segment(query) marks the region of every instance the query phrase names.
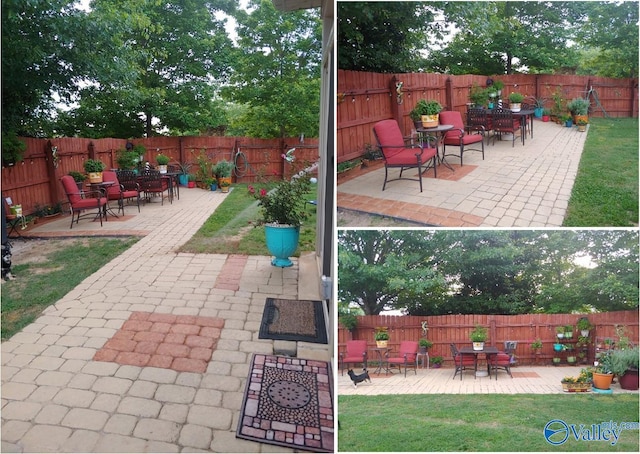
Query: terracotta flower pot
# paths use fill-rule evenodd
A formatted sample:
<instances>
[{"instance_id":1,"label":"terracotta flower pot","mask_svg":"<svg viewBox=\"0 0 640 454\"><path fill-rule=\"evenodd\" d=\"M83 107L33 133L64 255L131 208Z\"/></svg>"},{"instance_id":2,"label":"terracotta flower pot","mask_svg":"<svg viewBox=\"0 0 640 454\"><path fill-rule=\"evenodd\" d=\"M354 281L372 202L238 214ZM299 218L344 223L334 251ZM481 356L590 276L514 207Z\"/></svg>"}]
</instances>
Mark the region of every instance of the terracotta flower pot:
<instances>
[{"instance_id":1,"label":"terracotta flower pot","mask_svg":"<svg viewBox=\"0 0 640 454\"><path fill-rule=\"evenodd\" d=\"M606 390L610 388L613 378L613 374L603 374L595 372L593 374L593 386L599 389Z\"/></svg>"}]
</instances>

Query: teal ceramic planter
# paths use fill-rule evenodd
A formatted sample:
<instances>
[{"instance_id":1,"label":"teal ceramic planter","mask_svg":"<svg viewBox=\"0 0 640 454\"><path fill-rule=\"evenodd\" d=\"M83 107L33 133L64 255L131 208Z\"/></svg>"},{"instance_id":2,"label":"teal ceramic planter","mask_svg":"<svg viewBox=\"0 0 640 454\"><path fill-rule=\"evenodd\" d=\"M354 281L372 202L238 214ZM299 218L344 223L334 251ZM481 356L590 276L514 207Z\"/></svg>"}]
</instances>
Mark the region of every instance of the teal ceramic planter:
<instances>
[{"instance_id":1,"label":"teal ceramic planter","mask_svg":"<svg viewBox=\"0 0 640 454\"><path fill-rule=\"evenodd\" d=\"M187 186L188 184L188 176L185 174L182 174L178 175L179 184L182 186Z\"/></svg>"},{"instance_id":2,"label":"teal ceramic planter","mask_svg":"<svg viewBox=\"0 0 640 454\"><path fill-rule=\"evenodd\" d=\"M271 262L273 266L282 267L289 267L294 264L288 257L294 254L298 247L300 228L288 225L272 224L265 224L266 246L270 253L275 257Z\"/></svg>"}]
</instances>

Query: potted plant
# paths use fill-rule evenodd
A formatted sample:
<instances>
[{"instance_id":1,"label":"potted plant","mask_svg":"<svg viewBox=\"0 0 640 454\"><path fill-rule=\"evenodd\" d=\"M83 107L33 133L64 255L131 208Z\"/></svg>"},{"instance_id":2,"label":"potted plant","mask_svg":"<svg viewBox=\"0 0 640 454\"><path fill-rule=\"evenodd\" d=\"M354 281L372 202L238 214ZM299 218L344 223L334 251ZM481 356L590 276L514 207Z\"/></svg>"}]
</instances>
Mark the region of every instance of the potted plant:
<instances>
[{"instance_id":1,"label":"potted plant","mask_svg":"<svg viewBox=\"0 0 640 454\"><path fill-rule=\"evenodd\" d=\"M566 126L565 127L571 128L573 124L572 116L569 114L564 114L566 115L561 115L560 117L561 125L562 123Z\"/></svg>"},{"instance_id":2,"label":"potted plant","mask_svg":"<svg viewBox=\"0 0 640 454\"><path fill-rule=\"evenodd\" d=\"M484 346L484 342L486 341L488 336L487 329L477 324L470 334L470 340L472 341L474 350L483 350Z\"/></svg>"},{"instance_id":3,"label":"potted plant","mask_svg":"<svg viewBox=\"0 0 640 454\"><path fill-rule=\"evenodd\" d=\"M514 112L519 112L521 109L521 104L524 99L524 95L518 92L512 92L509 96L510 106L510 110Z\"/></svg>"},{"instance_id":4,"label":"potted plant","mask_svg":"<svg viewBox=\"0 0 640 454\"><path fill-rule=\"evenodd\" d=\"M168 165L170 161L170 157L161 153L156 156L156 160L158 165L159 172L162 173L167 173L167 165Z\"/></svg>"},{"instance_id":5,"label":"potted plant","mask_svg":"<svg viewBox=\"0 0 640 454\"><path fill-rule=\"evenodd\" d=\"M587 121L582 118L581 118L577 120L576 123L578 127L578 131L583 132L585 132L586 131L587 123L588 125Z\"/></svg>"},{"instance_id":6,"label":"potted plant","mask_svg":"<svg viewBox=\"0 0 640 454\"><path fill-rule=\"evenodd\" d=\"M249 194L258 200L262 216L257 223L265 225L265 232L267 247L275 257L272 261L272 265L282 267L288 267L294 264L289 258L297 249L301 225L308 215L305 205L311 188L311 180L308 174L304 173L302 175L298 174L293 178L280 181L269 192L265 188L257 189L250 185L248 187ZM223 188L223 180L219 180L219 184Z\"/></svg>"},{"instance_id":7,"label":"potted plant","mask_svg":"<svg viewBox=\"0 0 640 454\"><path fill-rule=\"evenodd\" d=\"M186 163L179 163L178 166L181 172L179 176L178 175L179 181L179 183L183 186L188 186L188 176L192 167L191 163L184 162Z\"/></svg>"},{"instance_id":8,"label":"potted plant","mask_svg":"<svg viewBox=\"0 0 640 454\"><path fill-rule=\"evenodd\" d=\"M221 181L220 179L219 185L223 193L228 193L231 185L231 181L230 183L229 179L222 179Z\"/></svg>"},{"instance_id":9,"label":"potted plant","mask_svg":"<svg viewBox=\"0 0 640 454\"><path fill-rule=\"evenodd\" d=\"M489 110L494 108L495 100L497 98L498 94L497 89L492 85L488 87L487 86L488 106Z\"/></svg>"},{"instance_id":10,"label":"potted plant","mask_svg":"<svg viewBox=\"0 0 640 454\"><path fill-rule=\"evenodd\" d=\"M591 389L591 380L592 382L591 373L586 369L582 369L578 377L572 377L568 376L563 378L561 381L563 387L563 391L568 392L589 392Z\"/></svg>"},{"instance_id":11,"label":"potted plant","mask_svg":"<svg viewBox=\"0 0 640 454\"><path fill-rule=\"evenodd\" d=\"M188 182L187 184L188 188L195 188L196 181L196 177L195 175L190 173L187 177Z\"/></svg>"},{"instance_id":12,"label":"potted plant","mask_svg":"<svg viewBox=\"0 0 640 454\"><path fill-rule=\"evenodd\" d=\"M492 85L495 89L497 92L498 99L502 94L502 89L504 88L504 84L502 81L498 80L494 80Z\"/></svg>"},{"instance_id":13,"label":"potted plant","mask_svg":"<svg viewBox=\"0 0 640 454\"><path fill-rule=\"evenodd\" d=\"M621 388L629 390L637 390L639 387L639 360L640 352L637 346L636 348L631 348L612 350L610 354L611 366L612 373L617 376Z\"/></svg>"},{"instance_id":14,"label":"potted plant","mask_svg":"<svg viewBox=\"0 0 640 454\"><path fill-rule=\"evenodd\" d=\"M569 339L573 337L573 326L571 325L566 325L564 329L564 338Z\"/></svg>"},{"instance_id":15,"label":"potted plant","mask_svg":"<svg viewBox=\"0 0 640 454\"><path fill-rule=\"evenodd\" d=\"M389 336L387 327L378 327L375 332L374 339L376 342L377 348L387 348L388 344Z\"/></svg>"},{"instance_id":16,"label":"potted plant","mask_svg":"<svg viewBox=\"0 0 640 454\"><path fill-rule=\"evenodd\" d=\"M26 143L19 139L16 133L12 132L4 132L3 130L1 137L1 145L2 161L5 166L12 166L17 162L21 161L26 150Z\"/></svg>"},{"instance_id":17,"label":"potted plant","mask_svg":"<svg viewBox=\"0 0 640 454\"><path fill-rule=\"evenodd\" d=\"M542 117L542 121L545 122L549 122L550 118L551 110L547 108L546 108L544 109L543 110Z\"/></svg>"},{"instance_id":18,"label":"potted plant","mask_svg":"<svg viewBox=\"0 0 640 454\"><path fill-rule=\"evenodd\" d=\"M430 359L430 363L431 367L435 368L439 368L441 367L444 360L445 359L441 356L435 356Z\"/></svg>"},{"instance_id":19,"label":"potted plant","mask_svg":"<svg viewBox=\"0 0 640 454\"><path fill-rule=\"evenodd\" d=\"M590 331L593 327L593 326L590 322L587 317L581 317L577 322L576 326L581 332L581 336L584 337L588 337Z\"/></svg>"},{"instance_id":20,"label":"potted plant","mask_svg":"<svg viewBox=\"0 0 640 454\"><path fill-rule=\"evenodd\" d=\"M567 104L567 108L571 113L573 117L573 121L577 124L578 120L583 120L588 123L588 111L590 106L590 102L588 99L580 98L574 98Z\"/></svg>"},{"instance_id":21,"label":"potted plant","mask_svg":"<svg viewBox=\"0 0 640 454\"><path fill-rule=\"evenodd\" d=\"M613 340L610 338L605 338L604 341L604 345L605 349L610 350L613 346Z\"/></svg>"},{"instance_id":22,"label":"potted plant","mask_svg":"<svg viewBox=\"0 0 640 454\"><path fill-rule=\"evenodd\" d=\"M134 150L122 149L118 151L116 161L119 169L127 170L136 168L136 167L139 162L139 156L138 152Z\"/></svg>"},{"instance_id":23,"label":"potted plant","mask_svg":"<svg viewBox=\"0 0 640 454\"><path fill-rule=\"evenodd\" d=\"M486 105L489 98L487 89L482 89L478 84L474 83L471 88L470 92L469 97L473 105L478 108L482 108Z\"/></svg>"},{"instance_id":24,"label":"potted plant","mask_svg":"<svg viewBox=\"0 0 640 454\"><path fill-rule=\"evenodd\" d=\"M560 339L564 338L564 333L565 327L563 326L558 326L554 329L556 329L556 335L558 339Z\"/></svg>"},{"instance_id":25,"label":"potted plant","mask_svg":"<svg viewBox=\"0 0 640 454\"><path fill-rule=\"evenodd\" d=\"M410 117L414 123L415 128L417 129L422 127L422 116L427 114L427 101L421 98L416 104L409 114Z\"/></svg>"},{"instance_id":26,"label":"potted plant","mask_svg":"<svg viewBox=\"0 0 640 454\"><path fill-rule=\"evenodd\" d=\"M73 178L77 185L79 191L83 190L84 183L87 179L87 175L77 171L71 171L67 174L69 175Z\"/></svg>"},{"instance_id":27,"label":"potted plant","mask_svg":"<svg viewBox=\"0 0 640 454\"><path fill-rule=\"evenodd\" d=\"M418 111L420 114L420 118L422 125L422 127L427 128L437 127L439 123L439 113L441 112L442 108L441 104L435 100L419 100L412 112L414 116L412 119L416 116Z\"/></svg>"},{"instance_id":28,"label":"potted plant","mask_svg":"<svg viewBox=\"0 0 640 454\"><path fill-rule=\"evenodd\" d=\"M418 344L419 342L419 347L421 355L426 353L428 348L432 347L433 343L427 339L423 338L420 338Z\"/></svg>"},{"instance_id":29,"label":"potted plant","mask_svg":"<svg viewBox=\"0 0 640 454\"><path fill-rule=\"evenodd\" d=\"M205 184L208 189L212 191L217 191L217 182L216 178L212 177L205 179Z\"/></svg>"},{"instance_id":30,"label":"potted plant","mask_svg":"<svg viewBox=\"0 0 640 454\"><path fill-rule=\"evenodd\" d=\"M557 357L553 357L552 360L553 365L555 366L559 365L559 364L561 360L561 358Z\"/></svg>"},{"instance_id":31,"label":"potted plant","mask_svg":"<svg viewBox=\"0 0 640 454\"><path fill-rule=\"evenodd\" d=\"M231 177L233 169L233 163L232 163L224 159L215 164L213 168L213 172L216 176L218 180L219 184L221 188L225 187L229 187L231 183ZM224 187L224 183L226 182L230 183L225 186Z\"/></svg>"},{"instance_id":32,"label":"potted plant","mask_svg":"<svg viewBox=\"0 0 640 454\"><path fill-rule=\"evenodd\" d=\"M611 352L609 351L602 354L598 361L594 361L594 369L592 370L593 384L594 387L603 390L608 390L610 387L613 379L613 375L611 365Z\"/></svg>"},{"instance_id":33,"label":"potted plant","mask_svg":"<svg viewBox=\"0 0 640 454\"><path fill-rule=\"evenodd\" d=\"M89 159L84 162L83 166L85 170L88 174L89 182L92 183L99 183L103 181L102 173L106 167L102 161L93 159Z\"/></svg>"},{"instance_id":34,"label":"potted plant","mask_svg":"<svg viewBox=\"0 0 640 454\"><path fill-rule=\"evenodd\" d=\"M543 98L535 98L533 108L534 106L534 116L537 118L541 118L543 115L546 100Z\"/></svg>"}]
</instances>

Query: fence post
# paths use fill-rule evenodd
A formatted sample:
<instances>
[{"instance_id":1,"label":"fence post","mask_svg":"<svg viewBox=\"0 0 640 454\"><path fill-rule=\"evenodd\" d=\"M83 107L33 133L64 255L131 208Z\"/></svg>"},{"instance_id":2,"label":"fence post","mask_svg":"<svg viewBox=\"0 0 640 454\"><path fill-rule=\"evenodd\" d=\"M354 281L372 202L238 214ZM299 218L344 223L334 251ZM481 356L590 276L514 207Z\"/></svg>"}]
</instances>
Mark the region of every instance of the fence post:
<instances>
[{"instance_id":1,"label":"fence post","mask_svg":"<svg viewBox=\"0 0 640 454\"><path fill-rule=\"evenodd\" d=\"M454 110L453 99L453 90L452 81L451 77L448 77L445 82L445 98L448 110Z\"/></svg>"},{"instance_id":2,"label":"fence post","mask_svg":"<svg viewBox=\"0 0 640 454\"><path fill-rule=\"evenodd\" d=\"M401 93L403 96L402 87L398 88L396 83L400 83L395 75L390 79L390 95L389 99L392 116L397 122L404 136L410 135L404 130L404 123L402 120L399 107L399 99L402 100ZM397 97L393 95L397 93Z\"/></svg>"},{"instance_id":3,"label":"fence post","mask_svg":"<svg viewBox=\"0 0 640 454\"><path fill-rule=\"evenodd\" d=\"M54 147L50 139L45 146L45 154L46 158L45 160L49 182L50 198L50 203L55 204L62 199L56 173L56 169L58 165L58 151L56 147L54 154Z\"/></svg>"}]
</instances>

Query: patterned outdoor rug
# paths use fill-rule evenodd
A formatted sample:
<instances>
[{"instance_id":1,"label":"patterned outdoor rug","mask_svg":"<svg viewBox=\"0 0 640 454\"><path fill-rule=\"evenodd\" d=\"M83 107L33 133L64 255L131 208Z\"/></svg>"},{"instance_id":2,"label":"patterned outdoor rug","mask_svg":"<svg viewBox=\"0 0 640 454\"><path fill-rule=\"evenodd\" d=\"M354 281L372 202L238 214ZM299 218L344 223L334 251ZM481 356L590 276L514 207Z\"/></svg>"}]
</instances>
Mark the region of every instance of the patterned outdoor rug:
<instances>
[{"instance_id":1,"label":"patterned outdoor rug","mask_svg":"<svg viewBox=\"0 0 640 454\"><path fill-rule=\"evenodd\" d=\"M451 163L450 164L453 169L453 171L445 166L443 165L438 165L437 170L437 179L452 181L457 181L461 179L475 170L479 166L473 165L465 165L461 167L459 164ZM433 170L429 169L426 173L423 174L423 177L430 178L434 178Z\"/></svg>"},{"instance_id":2,"label":"patterned outdoor rug","mask_svg":"<svg viewBox=\"0 0 640 454\"><path fill-rule=\"evenodd\" d=\"M284 446L292 449L319 452L334 452L334 416L332 402L331 368L328 362L270 355L254 354L248 375L241 413L236 434L237 437L257 442Z\"/></svg>"},{"instance_id":3,"label":"patterned outdoor rug","mask_svg":"<svg viewBox=\"0 0 640 454\"><path fill-rule=\"evenodd\" d=\"M512 371L512 377L515 378L540 378L539 374L535 372L518 372Z\"/></svg>"},{"instance_id":4,"label":"patterned outdoor rug","mask_svg":"<svg viewBox=\"0 0 640 454\"><path fill-rule=\"evenodd\" d=\"M322 301L298 300L290 300L267 298L263 314L259 335L259 339L291 340L327 344L327 335L322 305Z\"/></svg>"}]
</instances>

